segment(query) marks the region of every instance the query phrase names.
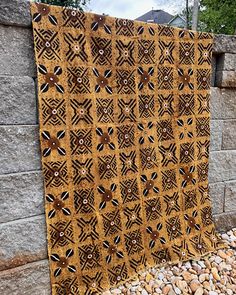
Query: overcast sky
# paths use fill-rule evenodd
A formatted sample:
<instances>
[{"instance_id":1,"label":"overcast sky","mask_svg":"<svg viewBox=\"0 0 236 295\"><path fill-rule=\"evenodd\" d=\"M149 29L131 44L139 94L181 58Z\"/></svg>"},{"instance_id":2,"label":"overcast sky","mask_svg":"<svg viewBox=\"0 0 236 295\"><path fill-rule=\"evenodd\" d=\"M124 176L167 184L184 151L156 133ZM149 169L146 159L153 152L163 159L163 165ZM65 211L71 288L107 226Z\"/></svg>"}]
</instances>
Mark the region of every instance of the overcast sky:
<instances>
[{"instance_id":1,"label":"overcast sky","mask_svg":"<svg viewBox=\"0 0 236 295\"><path fill-rule=\"evenodd\" d=\"M153 9L160 9L164 10L169 13L174 15L182 11L185 6L186 0L90 0L90 4L89 6L90 10L96 13L100 14L104 13L112 16L124 18L134 19Z\"/></svg>"}]
</instances>

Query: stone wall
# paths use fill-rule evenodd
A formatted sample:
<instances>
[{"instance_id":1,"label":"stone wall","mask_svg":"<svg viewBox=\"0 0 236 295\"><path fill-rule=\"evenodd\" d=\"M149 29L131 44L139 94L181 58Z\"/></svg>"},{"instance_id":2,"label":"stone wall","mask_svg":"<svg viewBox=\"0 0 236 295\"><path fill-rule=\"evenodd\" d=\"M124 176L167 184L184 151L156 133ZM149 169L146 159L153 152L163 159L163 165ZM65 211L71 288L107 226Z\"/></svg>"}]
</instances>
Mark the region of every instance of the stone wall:
<instances>
[{"instance_id":1,"label":"stone wall","mask_svg":"<svg viewBox=\"0 0 236 295\"><path fill-rule=\"evenodd\" d=\"M21 0L0 0L0 144L0 260L0 295L33 294L37 295L50 294L49 276L46 245L46 237L43 194L43 184L39 148L35 70L29 2ZM214 215L218 230L223 231L236 225L236 87L236 37L219 35L215 37L214 52L214 63L213 86L211 92L211 109L212 113L210 167L209 176Z\"/></svg>"}]
</instances>

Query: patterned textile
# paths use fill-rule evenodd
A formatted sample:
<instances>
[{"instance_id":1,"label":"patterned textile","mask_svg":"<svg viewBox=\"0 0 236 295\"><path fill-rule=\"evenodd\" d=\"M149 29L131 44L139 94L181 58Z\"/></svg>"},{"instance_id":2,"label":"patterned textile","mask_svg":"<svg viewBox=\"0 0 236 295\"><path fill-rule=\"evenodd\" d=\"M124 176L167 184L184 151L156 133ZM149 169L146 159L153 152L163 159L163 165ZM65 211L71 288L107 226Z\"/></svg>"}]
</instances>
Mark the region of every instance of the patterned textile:
<instances>
[{"instance_id":1,"label":"patterned textile","mask_svg":"<svg viewBox=\"0 0 236 295\"><path fill-rule=\"evenodd\" d=\"M35 53L37 63L40 128L42 158L46 197L45 202L47 222L48 246L53 294L99 294L104 290L126 280L147 266L192 259L215 249L219 244L212 219L212 212L208 189L209 123L209 92L211 73L212 36L207 33L198 33L175 28L92 14L70 9L35 3L32 7Z\"/></svg>"}]
</instances>

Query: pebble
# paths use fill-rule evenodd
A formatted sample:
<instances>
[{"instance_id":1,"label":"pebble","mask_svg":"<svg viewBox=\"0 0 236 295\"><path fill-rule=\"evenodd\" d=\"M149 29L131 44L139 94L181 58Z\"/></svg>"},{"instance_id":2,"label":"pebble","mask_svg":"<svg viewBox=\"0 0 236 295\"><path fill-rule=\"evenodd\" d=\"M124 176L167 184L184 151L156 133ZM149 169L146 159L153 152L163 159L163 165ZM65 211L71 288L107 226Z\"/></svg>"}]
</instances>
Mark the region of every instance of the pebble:
<instances>
[{"instance_id":1,"label":"pebble","mask_svg":"<svg viewBox=\"0 0 236 295\"><path fill-rule=\"evenodd\" d=\"M185 272L182 272L182 275L185 281L187 281L187 282L192 280L193 277L192 274L187 271L183 271Z\"/></svg>"},{"instance_id":2,"label":"pebble","mask_svg":"<svg viewBox=\"0 0 236 295\"><path fill-rule=\"evenodd\" d=\"M165 277L163 273L159 273L158 275L158 279L161 280L163 280Z\"/></svg>"},{"instance_id":3,"label":"pebble","mask_svg":"<svg viewBox=\"0 0 236 295\"><path fill-rule=\"evenodd\" d=\"M222 258L220 256L216 256L215 258L215 262L218 264L220 264L222 262Z\"/></svg>"},{"instance_id":4,"label":"pebble","mask_svg":"<svg viewBox=\"0 0 236 295\"><path fill-rule=\"evenodd\" d=\"M177 287L182 291L187 292L188 287L187 282L182 280L178 280L176 283Z\"/></svg>"},{"instance_id":5,"label":"pebble","mask_svg":"<svg viewBox=\"0 0 236 295\"><path fill-rule=\"evenodd\" d=\"M228 234L224 233L221 235L222 239L227 240L229 240L229 238Z\"/></svg>"},{"instance_id":6,"label":"pebble","mask_svg":"<svg viewBox=\"0 0 236 295\"><path fill-rule=\"evenodd\" d=\"M204 273L200 275L199 276L199 282L202 283L206 280L208 280L206 279L210 276L208 274Z\"/></svg>"},{"instance_id":7,"label":"pebble","mask_svg":"<svg viewBox=\"0 0 236 295\"><path fill-rule=\"evenodd\" d=\"M112 294L121 294L122 293L120 289L113 289L112 292Z\"/></svg>"},{"instance_id":8,"label":"pebble","mask_svg":"<svg viewBox=\"0 0 236 295\"><path fill-rule=\"evenodd\" d=\"M219 250L217 253L222 259L226 259L228 256L223 250Z\"/></svg>"},{"instance_id":9,"label":"pebble","mask_svg":"<svg viewBox=\"0 0 236 295\"><path fill-rule=\"evenodd\" d=\"M204 261L200 261L202 260L198 261L198 264L201 266L199 267L205 268L206 267Z\"/></svg>"},{"instance_id":10,"label":"pebble","mask_svg":"<svg viewBox=\"0 0 236 295\"><path fill-rule=\"evenodd\" d=\"M140 284L139 280L135 280L137 281L133 281L132 284L131 282L132 286L136 286ZM152 276L148 274L150 277L151 279L152 277ZM149 281L148 280L148 282L149 282Z\"/></svg>"},{"instance_id":11,"label":"pebble","mask_svg":"<svg viewBox=\"0 0 236 295\"><path fill-rule=\"evenodd\" d=\"M202 295L204 292L203 288L201 287L200 287L195 291L194 295Z\"/></svg>"},{"instance_id":12,"label":"pebble","mask_svg":"<svg viewBox=\"0 0 236 295\"><path fill-rule=\"evenodd\" d=\"M162 289L163 295L167 295L171 289L172 288L168 285L164 286Z\"/></svg>"},{"instance_id":13,"label":"pebble","mask_svg":"<svg viewBox=\"0 0 236 295\"><path fill-rule=\"evenodd\" d=\"M209 282L208 281L204 281L202 285L203 285L204 289L209 290L207 291L211 290L211 287Z\"/></svg>"},{"instance_id":14,"label":"pebble","mask_svg":"<svg viewBox=\"0 0 236 295\"><path fill-rule=\"evenodd\" d=\"M152 293L152 287L149 285L145 285L145 288L148 293Z\"/></svg>"},{"instance_id":15,"label":"pebble","mask_svg":"<svg viewBox=\"0 0 236 295\"><path fill-rule=\"evenodd\" d=\"M147 274L145 279L147 283L149 283L151 279L152 281L153 277L149 272L148 274Z\"/></svg>"},{"instance_id":16,"label":"pebble","mask_svg":"<svg viewBox=\"0 0 236 295\"><path fill-rule=\"evenodd\" d=\"M195 292L201 285L201 284L196 278L194 281L193 279L190 283L190 289L193 291L191 292Z\"/></svg>"},{"instance_id":17,"label":"pebble","mask_svg":"<svg viewBox=\"0 0 236 295\"><path fill-rule=\"evenodd\" d=\"M147 269L138 274L138 279L131 280L118 287L102 293L102 295L113 295L117 294L128 295L178 295L182 294L185 295L189 294L200 295L232 295L236 294L236 228L224 233L221 236L227 247L223 249L218 250L199 259L194 260L190 260L186 262L180 262L175 265L168 265L158 268L158 266Z\"/></svg>"},{"instance_id":18,"label":"pebble","mask_svg":"<svg viewBox=\"0 0 236 295\"><path fill-rule=\"evenodd\" d=\"M220 279L220 275L219 277L218 271L216 267L213 267L211 271L214 278L219 281Z\"/></svg>"},{"instance_id":19,"label":"pebble","mask_svg":"<svg viewBox=\"0 0 236 295\"><path fill-rule=\"evenodd\" d=\"M175 294L179 294L178 295L182 293L180 289L179 288L174 286L174 290Z\"/></svg>"},{"instance_id":20,"label":"pebble","mask_svg":"<svg viewBox=\"0 0 236 295\"><path fill-rule=\"evenodd\" d=\"M162 290L159 288L155 288L155 292L158 294L162 294Z\"/></svg>"},{"instance_id":21,"label":"pebble","mask_svg":"<svg viewBox=\"0 0 236 295\"><path fill-rule=\"evenodd\" d=\"M191 263L190 262L186 262L185 265L186 268L188 269L192 267Z\"/></svg>"}]
</instances>

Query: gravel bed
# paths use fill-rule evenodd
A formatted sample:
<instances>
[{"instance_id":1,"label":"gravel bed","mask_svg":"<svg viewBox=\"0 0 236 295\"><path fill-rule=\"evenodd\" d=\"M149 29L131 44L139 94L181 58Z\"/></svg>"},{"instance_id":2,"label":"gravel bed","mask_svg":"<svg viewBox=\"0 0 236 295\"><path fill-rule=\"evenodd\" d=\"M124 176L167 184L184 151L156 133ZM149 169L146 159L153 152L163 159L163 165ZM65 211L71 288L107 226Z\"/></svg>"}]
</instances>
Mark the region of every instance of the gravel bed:
<instances>
[{"instance_id":1,"label":"gravel bed","mask_svg":"<svg viewBox=\"0 0 236 295\"><path fill-rule=\"evenodd\" d=\"M236 294L236 228L226 233L222 234L221 236L227 246L225 249L221 249L204 257L199 260L193 260L186 262L181 262L175 265L169 265L159 268L157 267L151 268L143 272L139 273L138 279L132 280L118 287L105 292L101 295L125 294L123 295L156 295L160 294L167 295L183 294L206 295L231 295Z\"/></svg>"}]
</instances>

